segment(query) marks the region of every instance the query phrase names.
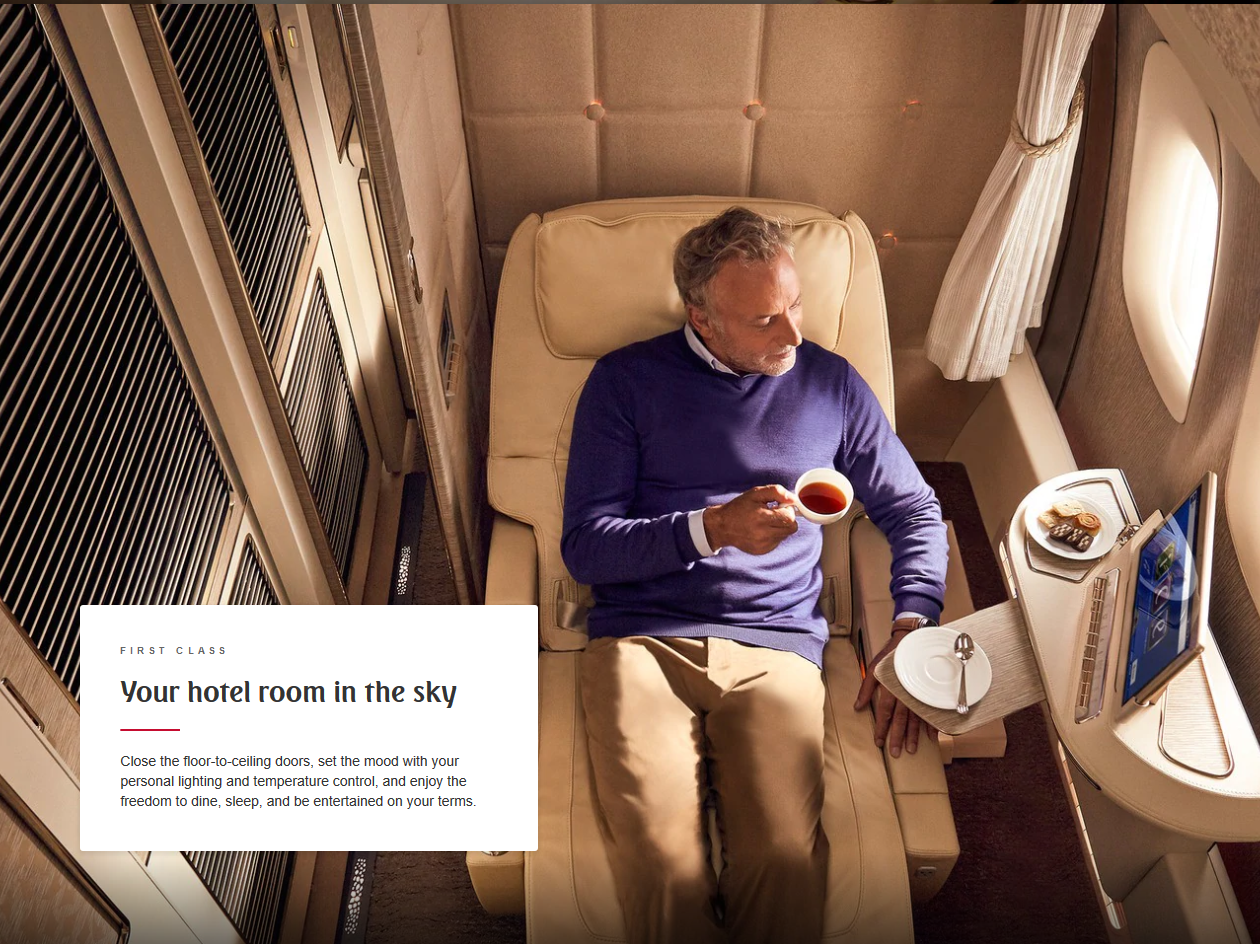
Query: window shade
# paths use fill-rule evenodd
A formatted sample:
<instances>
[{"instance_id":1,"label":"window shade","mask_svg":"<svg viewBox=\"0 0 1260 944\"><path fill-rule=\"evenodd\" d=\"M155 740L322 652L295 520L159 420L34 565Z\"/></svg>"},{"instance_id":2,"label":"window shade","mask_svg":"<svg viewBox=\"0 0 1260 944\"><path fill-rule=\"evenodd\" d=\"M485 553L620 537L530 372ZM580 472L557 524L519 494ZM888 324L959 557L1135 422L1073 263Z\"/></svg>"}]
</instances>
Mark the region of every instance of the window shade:
<instances>
[{"instance_id":1,"label":"window shade","mask_svg":"<svg viewBox=\"0 0 1260 944\"><path fill-rule=\"evenodd\" d=\"M157 6L159 23L166 40L268 355L274 357L308 233L307 221L280 108L271 79L266 49L252 4L169 4Z\"/></svg>"},{"instance_id":2,"label":"window shade","mask_svg":"<svg viewBox=\"0 0 1260 944\"><path fill-rule=\"evenodd\" d=\"M311 304L293 355L292 372L283 398L303 465L343 581L347 579L356 526L367 470L368 452L343 360L343 356L322 276L316 278Z\"/></svg>"},{"instance_id":3,"label":"window shade","mask_svg":"<svg viewBox=\"0 0 1260 944\"><path fill-rule=\"evenodd\" d=\"M200 852L190 851L183 854L231 921L246 944L273 944L277 937L285 898L284 892L290 872L293 852Z\"/></svg>"},{"instance_id":4,"label":"window shade","mask_svg":"<svg viewBox=\"0 0 1260 944\"><path fill-rule=\"evenodd\" d=\"M259 558L252 538L247 537L235 578L229 602L233 605L279 605L279 599Z\"/></svg>"},{"instance_id":5,"label":"window shade","mask_svg":"<svg viewBox=\"0 0 1260 944\"><path fill-rule=\"evenodd\" d=\"M74 696L79 688L79 606L83 604L189 604L201 601L231 500L230 486L188 380L33 6L0 5L0 597Z\"/></svg>"}]
</instances>

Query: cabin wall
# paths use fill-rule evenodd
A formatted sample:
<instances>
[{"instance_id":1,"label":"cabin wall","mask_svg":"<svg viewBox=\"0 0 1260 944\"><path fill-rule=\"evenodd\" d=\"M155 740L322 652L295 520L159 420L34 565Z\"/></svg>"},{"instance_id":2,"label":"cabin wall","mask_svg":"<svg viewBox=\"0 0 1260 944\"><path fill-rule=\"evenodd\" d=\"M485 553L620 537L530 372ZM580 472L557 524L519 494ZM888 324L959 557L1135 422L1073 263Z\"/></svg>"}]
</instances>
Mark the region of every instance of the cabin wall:
<instances>
[{"instance_id":1,"label":"cabin wall","mask_svg":"<svg viewBox=\"0 0 1260 944\"><path fill-rule=\"evenodd\" d=\"M1256 67L1260 52L1260 14L1249 4L1186 4L1185 9L1190 19L1210 46L1218 53L1225 68L1241 85L1257 117L1260 118L1260 70Z\"/></svg>"},{"instance_id":2,"label":"cabin wall","mask_svg":"<svg viewBox=\"0 0 1260 944\"><path fill-rule=\"evenodd\" d=\"M1143 514L1170 509L1209 468L1225 476L1260 320L1260 267L1260 185L1228 141L1222 140L1222 213L1217 266L1202 351L1185 424L1178 424L1168 413L1143 361L1125 303L1122 276L1124 226L1142 69L1148 48L1163 38L1143 6L1122 4L1119 10L1118 72L1113 156L1099 257L1079 347L1060 402L1059 416L1080 467L1123 467ZM1210 622L1254 726L1260 731L1260 616L1241 575L1223 503L1218 506L1216 550Z\"/></svg>"},{"instance_id":3,"label":"cabin wall","mask_svg":"<svg viewBox=\"0 0 1260 944\"><path fill-rule=\"evenodd\" d=\"M876 236L892 233L881 252L893 350L899 433L919 458L941 457L988 385L945 381L921 352L938 288L973 207L1006 138L1017 88L1025 12L1015 7L843 7L807 5L528 6L452 5L450 9L487 293L493 306L508 241L523 217L580 202L623 197L700 194L778 198L814 203L836 213L855 209ZM751 121L744 108L755 101L765 107L764 117Z\"/></svg>"},{"instance_id":4,"label":"cabin wall","mask_svg":"<svg viewBox=\"0 0 1260 944\"><path fill-rule=\"evenodd\" d=\"M385 107L378 117L388 123L392 150L384 156L395 161L402 205L382 206L381 213L397 213L409 231L422 300L409 299L402 309L410 335L412 384L430 393L418 406L443 527L460 597L466 602L480 601L488 540L485 463L488 423L490 325L483 277L449 17L443 4L387 4L356 8L359 19L369 24ZM441 343L444 299L448 300L454 340L458 347L451 378L444 369Z\"/></svg>"}]
</instances>

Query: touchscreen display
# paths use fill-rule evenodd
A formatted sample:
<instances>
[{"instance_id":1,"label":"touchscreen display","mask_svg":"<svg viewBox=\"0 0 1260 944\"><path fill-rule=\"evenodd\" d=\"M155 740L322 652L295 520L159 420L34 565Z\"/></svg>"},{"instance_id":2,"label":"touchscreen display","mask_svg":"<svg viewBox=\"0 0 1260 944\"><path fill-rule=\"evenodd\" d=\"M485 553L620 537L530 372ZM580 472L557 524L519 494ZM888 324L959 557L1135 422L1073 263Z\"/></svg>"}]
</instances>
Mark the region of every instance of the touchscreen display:
<instances>
[{"instance_id":1,"label":"touchscreen display","mask_svg":"<svg viewBox=\"0 0 1260 944\"><path fill-rule=\"evenodd\" d=\"M1200 485L1148 540L1139 553L1138 576L1123 698L1126 703L1189 646L1194 599L1198 589L1198 572L1194 555L1201 518L1200 509L1202 490Z\"/></svg>"}]
</instances>

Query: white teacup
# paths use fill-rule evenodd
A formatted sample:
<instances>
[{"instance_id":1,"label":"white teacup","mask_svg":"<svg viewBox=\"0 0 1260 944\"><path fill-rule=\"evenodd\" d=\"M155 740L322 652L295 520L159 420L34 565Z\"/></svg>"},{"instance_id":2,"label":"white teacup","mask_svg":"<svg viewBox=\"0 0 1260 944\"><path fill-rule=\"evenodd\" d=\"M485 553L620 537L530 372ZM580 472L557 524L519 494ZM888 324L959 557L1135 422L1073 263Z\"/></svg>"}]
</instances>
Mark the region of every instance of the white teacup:
<instances>
[{"instance_id":1,"label":"white teacup","mask_svg":"<svg viewBox=\"0 0 1260 944\"><path fill-rule=\"evenodd\" d=\"M831 468L819 468L808 470L799 477L793 490L797 497L797 513L816 524L827 525L837 521L844 517L852 506L854 493L852 485L846 476ZM802 490L811 485L821 486L820 494L813 498L815 505L829 500L832 504L842 501L842 507L831 513L824 513L820 510L811 509L801 495Z\"/></svg>"}]
</instances>

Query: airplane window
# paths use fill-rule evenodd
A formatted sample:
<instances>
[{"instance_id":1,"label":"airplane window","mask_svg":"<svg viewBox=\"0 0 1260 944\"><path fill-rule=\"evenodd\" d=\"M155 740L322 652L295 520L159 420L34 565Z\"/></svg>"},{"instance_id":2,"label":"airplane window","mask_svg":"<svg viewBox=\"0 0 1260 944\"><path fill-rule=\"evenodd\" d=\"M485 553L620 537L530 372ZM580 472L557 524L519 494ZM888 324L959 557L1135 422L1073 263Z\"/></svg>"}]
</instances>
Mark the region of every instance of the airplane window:
<instances>
[{"instance_id":1,"label":"airplane window","mask_svg":"<svg viewBox=\"0 0 1260 944\"><path fill-rule=\"evenodd\" d=\"M1216 250L1219 216L1220 168L1219 143L1213 118L1184 68L1166 42L1153 45L1144 64L1127 209L1123 261L1123 286L1131 321L1147 366L1167 408L1178 423L1185 420L1207 315Z\"/></svg>"}]
</instances>

